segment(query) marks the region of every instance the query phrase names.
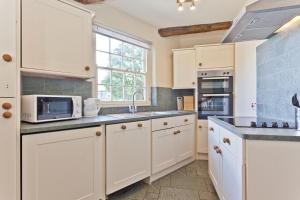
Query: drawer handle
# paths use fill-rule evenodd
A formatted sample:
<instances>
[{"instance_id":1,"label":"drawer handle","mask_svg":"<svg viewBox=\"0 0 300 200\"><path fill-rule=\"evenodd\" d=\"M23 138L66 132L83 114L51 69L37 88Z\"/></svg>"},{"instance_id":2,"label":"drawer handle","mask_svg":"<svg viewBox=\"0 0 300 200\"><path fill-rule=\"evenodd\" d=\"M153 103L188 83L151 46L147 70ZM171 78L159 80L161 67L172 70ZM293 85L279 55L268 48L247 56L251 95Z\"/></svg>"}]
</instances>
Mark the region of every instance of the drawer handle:
<instances>
[{"instance_id":1,"label":"drawer handle","mask_svg":"<svg viewBox=\"0 0 300 200\"><path fill-rule=\"evenodd\" d=\"M218 147L216 150L217 155L218 154L222 154L222 150Z\"/></svg>"},{"instance_id":2,"label":"drawer handle","mask_svg":"<svg viewBox=\"0 0 300 200\"><path fill-rule=\"evenodd\" d=\"M231 145L230 139L228 138L223 138L223 143L225 144L228 143L226 144Z\"/></svg>"},{"instance_id":3,"label":"drawer handle","mask_svg":"<svg viewBox=\"0 0 300 200\"><path fill-rule=\"evenodd\" d=\"M216 150L220 147L216 146L213 146L215 147L212 149Z\"/></svg>"},{"instance_id":4,"label":"drawer handle","mask_svg":"<svg viewBox=\"0 0 300 200\"><path fill-rule=\"evenodd\" d=\"M8 119L12 117L12 113L10 112L4 112L3 114L3 118Z\"/></svg>"},{"instance_id":5,"label":"drawer handle","mask_svg":"<svg viewBox=\"0 0 300 200\"><path fill-rule=\"evenodd\" d=\"M12 60L12 56L8 54L4 54L3 53L2 58L5 62L11 62Z\"/></svg>"},{"instance_id":6,"label":"drawer handle","mask_svg":"<svg viewBox=\"0 0 300 200\"><path fill-rule=\"evenodd\" d=\"M138 125L139 128L143 127L143 125L144 124L140 123Z\"/></svg>"},{"instance_id":7,"label":"drawer handle","mask_svg":"<svg viewBox=\"0 0 300 200\"><path fill-rule=\"evenodd\" d=\"M214 128L211 127L209 130L210 132L214 132Z\"/></svg>"},{"instance_id":8,"label":"drawer handle","mask_svg":"<svg viewBox=\"0 0 300 200\"><path fill-rule=\"evenodd\" d=\"M182 132L178 130L179 131L175 131L174 134L175 135L179 134L180 133Z\"/></svg>"},{"instance_id":9,"label":"drawer handle","mask_svg":"<svg viewBox=\"0 0 300 200\"><path fill-rule=\"evenodd\" d=\"M202 126L200 124L199 128L202 129Z\"/></svg>"},{"instance_id":10,"label":"drawer handle","mask_svg":"<svg viewBox=\"0 0 300 200\"><path fill-rule=\"evenodd\" d=\"M121 128L122 130L126 130L127 128L127 126L126 125L122 125Z\"/></svg>"},{"instance_id":11,"label":"drawer handle","mask_svg":"<svg viewBox=\"0 0 300 200\"><path fill-rule=\"evenodd\" d=\"M3 103L2 106L3 109L8 110L12 108L12 105L9 103Z\"/></svg>"},{"instance_id":12,"label":"drawer handle","mask_svg":"<svg viewBox=\"0 0 300 200\"><path fill-rule=\"evenodd\" d=\"M90 67L89 66L85 66L85 71L90 71Z\"/></svg>"},{"instance_id":13,"label":"drawer handle","mask_svg":"<svg viewBox=\"0 0 300 200\"><path fill-rule=\"evenodd\" d=\"M96 137L97 135L98 137L102 135L101 131L97 131L96 133Z\"/></svg>"},{"instance_id":14,"label":"drawer handle","mask_svg":"<svg viewBox=\"0 0 300 200\"><path fill-rule=\"evenodd\" d=\"M188 119L185 119L184 122L188 122Z\"/></svg>"},{"instance_id":15,"label":"drawer handle","mask_svg":"<svg viewBox=\"0 0 300 200\"><path fill-rule=\"evenodd\" d=\"M163 125L166 126L168 125L168 122L164 122Z\"/></svg>"}]
</instances>

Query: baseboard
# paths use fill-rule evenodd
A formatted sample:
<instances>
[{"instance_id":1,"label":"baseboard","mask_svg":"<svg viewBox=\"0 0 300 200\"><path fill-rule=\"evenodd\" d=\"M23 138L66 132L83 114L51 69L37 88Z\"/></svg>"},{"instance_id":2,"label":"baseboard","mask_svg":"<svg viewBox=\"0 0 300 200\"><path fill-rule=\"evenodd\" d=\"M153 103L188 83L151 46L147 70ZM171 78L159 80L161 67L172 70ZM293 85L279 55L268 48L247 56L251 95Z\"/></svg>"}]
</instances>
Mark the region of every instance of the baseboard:
<instances>
[{"instance_id":1,"label":"baseboard","mask_svg":"<svg viewBox=\"0 0 300 200\"><path fill-rule=\"evenodd\" d=\"M197 153L196 158L198 160L208 160L208 154L202 153Z\"/></svg>"}]
</instances>

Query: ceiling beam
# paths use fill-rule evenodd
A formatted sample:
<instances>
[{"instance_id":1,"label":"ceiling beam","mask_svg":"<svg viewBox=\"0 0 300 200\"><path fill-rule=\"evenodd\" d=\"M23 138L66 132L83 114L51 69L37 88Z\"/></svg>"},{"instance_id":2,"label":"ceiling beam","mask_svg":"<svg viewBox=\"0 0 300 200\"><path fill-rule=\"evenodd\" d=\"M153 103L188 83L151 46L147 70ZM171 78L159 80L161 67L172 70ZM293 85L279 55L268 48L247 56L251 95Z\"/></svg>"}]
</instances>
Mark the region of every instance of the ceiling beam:
<instances>
[{"instance_id":1,"label":"ceiling beam","mask_svg":"<svg viewBox=\"0 0 300 200\"><path fill-rule=\"evenodd\" d=\"M230 21L225 21L227 22L223 22L208 24L201 24L188 26L172 27L159 29L158 31L161 37L166 37L182 35L191 34L208 32L221 30L225 30L230 28L232 24L232 22Z\"/></svg>"},{"instance_id":2,"label":"ceiling beam","mask_svg":"<svg viewBox=\"0 0 300 200\"><path fill-rule=\"evenodd\" d=\"M105 0L74 0L76 1L83 4L90 4L103 2Z\"/></svg>"}]
</instances>

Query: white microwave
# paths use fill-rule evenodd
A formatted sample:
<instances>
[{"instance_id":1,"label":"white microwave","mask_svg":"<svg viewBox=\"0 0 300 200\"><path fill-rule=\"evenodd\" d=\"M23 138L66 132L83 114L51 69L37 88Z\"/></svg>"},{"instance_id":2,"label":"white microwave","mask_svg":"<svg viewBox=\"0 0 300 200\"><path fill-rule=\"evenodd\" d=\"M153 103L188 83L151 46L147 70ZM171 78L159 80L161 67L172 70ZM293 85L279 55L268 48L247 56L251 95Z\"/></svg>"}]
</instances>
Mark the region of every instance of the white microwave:
<instances>
[{"instance_id":1,"label":"white microwave","mask_svg":"<svg viewBox=\"0 0 300 200\"><path fill-rule=\"evenodd\" d=\"M21 107L22 112L21 117L22 121L33 123L38 123L54 121L73 119L77 119L82 117L82 96L64 96L42 95L22 95L22 109Z\"/></svg>"}]
</instances>

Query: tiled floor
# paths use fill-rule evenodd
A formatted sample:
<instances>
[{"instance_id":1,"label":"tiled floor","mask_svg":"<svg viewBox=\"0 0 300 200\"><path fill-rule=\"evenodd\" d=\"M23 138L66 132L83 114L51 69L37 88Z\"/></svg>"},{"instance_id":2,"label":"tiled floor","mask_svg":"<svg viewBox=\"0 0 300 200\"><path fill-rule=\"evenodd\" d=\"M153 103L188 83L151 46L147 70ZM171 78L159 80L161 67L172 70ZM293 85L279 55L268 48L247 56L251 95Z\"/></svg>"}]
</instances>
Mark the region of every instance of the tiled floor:
<instances>
[{"instance_id":1,"label":"tiled floor","mask_svg":"<svg viewBox=\"0 0 300 200\"><path fill-rule=\"evenodd\" d=\"M196 161L191 164L178 170L171 174L149 185L143 182L137 183L109 196L108 200L219 200L213 186L208 174L208 165L207 161Z\"/></svg>"}]
</instances>

